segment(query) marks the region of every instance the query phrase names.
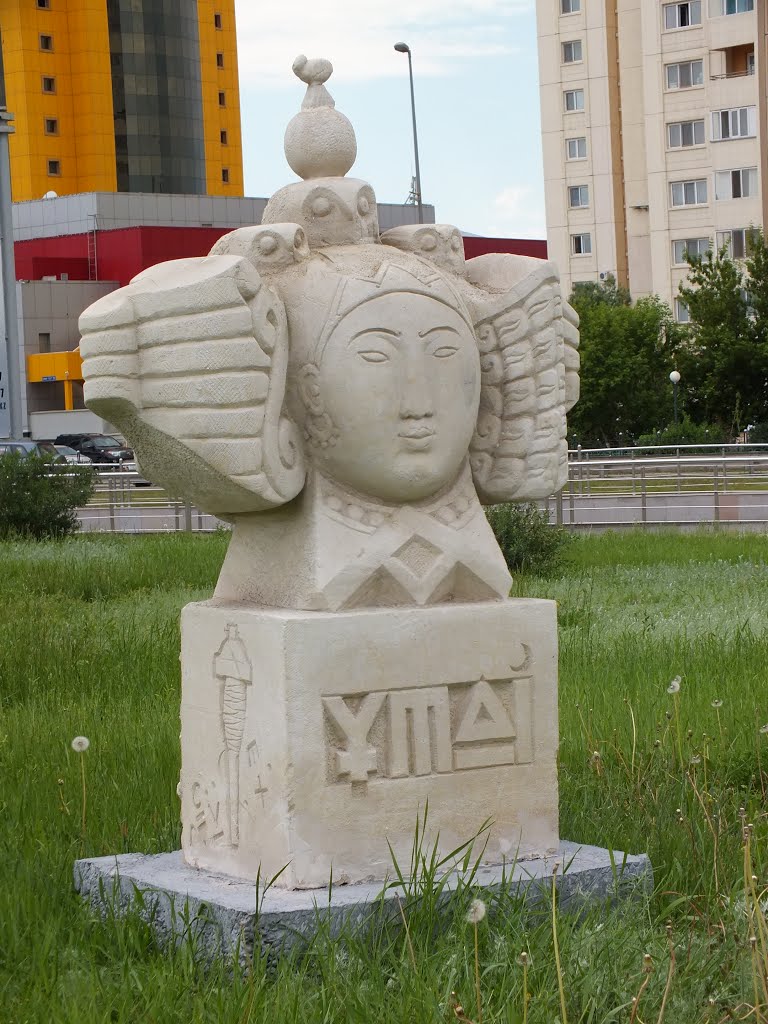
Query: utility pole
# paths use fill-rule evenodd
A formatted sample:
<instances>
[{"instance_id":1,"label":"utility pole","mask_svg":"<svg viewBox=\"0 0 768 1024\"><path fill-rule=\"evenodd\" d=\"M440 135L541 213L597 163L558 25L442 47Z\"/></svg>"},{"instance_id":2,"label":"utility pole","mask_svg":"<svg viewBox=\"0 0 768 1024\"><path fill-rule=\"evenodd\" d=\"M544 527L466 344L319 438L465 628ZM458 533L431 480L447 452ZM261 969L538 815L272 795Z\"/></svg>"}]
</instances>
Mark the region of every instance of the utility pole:
<instances>
[{"instance_id":1,"label":"utility pole","mask_svg":"<svg viewBox=\"0 0 768 1024\"><path fill-rule=\"evenodd\" d=\"M21 381L19 355L16 283L12 218L12 202L9 145L9 137L15 130L12 125L13 115L7 111L2 53L2 42L0 38L0 275L2 287L2 307L0 313L0 438L22 439Z\"/></svg>"}]
</instances>

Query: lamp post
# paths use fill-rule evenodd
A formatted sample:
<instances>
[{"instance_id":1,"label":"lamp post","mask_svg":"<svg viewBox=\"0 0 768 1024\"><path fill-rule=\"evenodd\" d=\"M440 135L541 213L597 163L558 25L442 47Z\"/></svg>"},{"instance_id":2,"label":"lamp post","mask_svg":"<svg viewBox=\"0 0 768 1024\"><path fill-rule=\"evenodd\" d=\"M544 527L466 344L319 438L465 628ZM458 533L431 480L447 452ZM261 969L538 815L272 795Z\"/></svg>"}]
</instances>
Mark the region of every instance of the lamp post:
<instances>
[{"instance_id":1,"label":"lamp post","mask_svg":"<svg viewBox=\"0 0 768 1024\"><path fill-rule=\"evenodd\" d=\"M669 373L669 378L673 386L673 421L676 426L678 422L678 385L682 375L675 369Z\"/></svg>"},{"instance_id":2,"label":"lamp post","mask_svg":"<svg viewBox=\"0 0 768 1024\"><path fill-rule=\"evenodd\" d=\"M410 48L405 42L399 42L394 45L394 49L400 53L407 53L408 59L413 129L414 153L415 162L416 194L418 213L418 220L419 224L423 224L422 195L420 173L416 116L412 63L412 56Z\"/></svg>"}]
</instances>

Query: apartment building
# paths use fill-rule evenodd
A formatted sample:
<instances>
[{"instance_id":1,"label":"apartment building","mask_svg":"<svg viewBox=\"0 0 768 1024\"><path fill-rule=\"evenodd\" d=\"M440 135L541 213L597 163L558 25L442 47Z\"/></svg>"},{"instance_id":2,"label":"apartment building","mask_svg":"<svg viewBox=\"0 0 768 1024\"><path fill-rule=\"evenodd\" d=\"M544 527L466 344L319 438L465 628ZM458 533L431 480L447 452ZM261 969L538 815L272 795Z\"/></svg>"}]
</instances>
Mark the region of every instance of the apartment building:
<instances>
[{"instance_id":1,"label":"apartment building","mask_svg":"<svg viewBox=\"0 0 768 1024\"><path fill-rule=\"evenodd\" d=\"M234 0L0 0L0 26L8 108L15 116L15 133L10 139L13 200L38 200L50 191L62 195L96 191L243 196L243 178Z\"/></svg>"},{"instance_id":2,"label":"apartment building","mask_svg":"<svg viewBox=\"0 0 768 1024\"><path fill-rule=\"evenodd\" d=\"M687 271L685 252L701 254L710 246L726 246L735 259L745 256L752 227L765 225L768 200L766 45L768 30L767 0L688 0L669 3L658 0L537 0L540 82L548 244L550 256L559 265L566 290L578 281L597 281L611 274L636 297L658 293L684 321L688 312L676 296Z\"/></svg>"}]
</instances>

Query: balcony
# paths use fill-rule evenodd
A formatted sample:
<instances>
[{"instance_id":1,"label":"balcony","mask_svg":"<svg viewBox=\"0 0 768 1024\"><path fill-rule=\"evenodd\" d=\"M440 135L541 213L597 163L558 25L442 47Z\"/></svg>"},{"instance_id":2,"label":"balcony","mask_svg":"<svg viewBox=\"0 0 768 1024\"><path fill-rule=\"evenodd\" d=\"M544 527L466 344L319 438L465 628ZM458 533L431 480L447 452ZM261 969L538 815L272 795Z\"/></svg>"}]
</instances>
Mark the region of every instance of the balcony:
<instances>
[{"instance_id":1,"label":"balcony","mask_svg":"<svg viewBox=\"0 0 768 1024\"><path fill-rule=\"evenodd\" d=\"M750 43L710 51L709 67L711 80L723 80L751 76L755 74L755 50L754 43Z\"/></svg>"}]
</instances>

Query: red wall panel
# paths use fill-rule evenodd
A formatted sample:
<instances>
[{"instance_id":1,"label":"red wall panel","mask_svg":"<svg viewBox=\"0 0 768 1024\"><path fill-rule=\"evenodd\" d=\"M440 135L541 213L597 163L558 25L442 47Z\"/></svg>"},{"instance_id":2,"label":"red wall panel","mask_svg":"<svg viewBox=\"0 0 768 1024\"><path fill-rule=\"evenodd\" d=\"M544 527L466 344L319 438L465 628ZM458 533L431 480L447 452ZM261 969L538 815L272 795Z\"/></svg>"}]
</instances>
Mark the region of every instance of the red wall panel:
<instances>
[{"instance_id":1,"label":"red wall panel","mask_svg":"<svg viewBox=\"0 0 768 1024\"><path fill-rule=\"evenodd\" d=\"M547 255L547 244L545 240L529 239L499 238L475 237L470 236L463 239L464 245L465 257L469 259L489 253L508 253L546 259Z\"/></svg>"},{"instance_id":2,"label":"red wall panel","mask_svg":"<svg viewBox=\"0 0 768 1024\"><path fill-rule=\"evenodd\" d=\"M139 272L159 262L207 254L213 244L229 230L225 228L138 226L97 232L96 240L97 279L126 284ZM69 274L70 279L87 280L89 276L87 234L72 235L19 241L15 243L17 279L32 280L51 275ZM466 259L493 252L511 253L545 259L547 255L546 242L542 240L464 237Z\"/></svg>"}]
</instances>

